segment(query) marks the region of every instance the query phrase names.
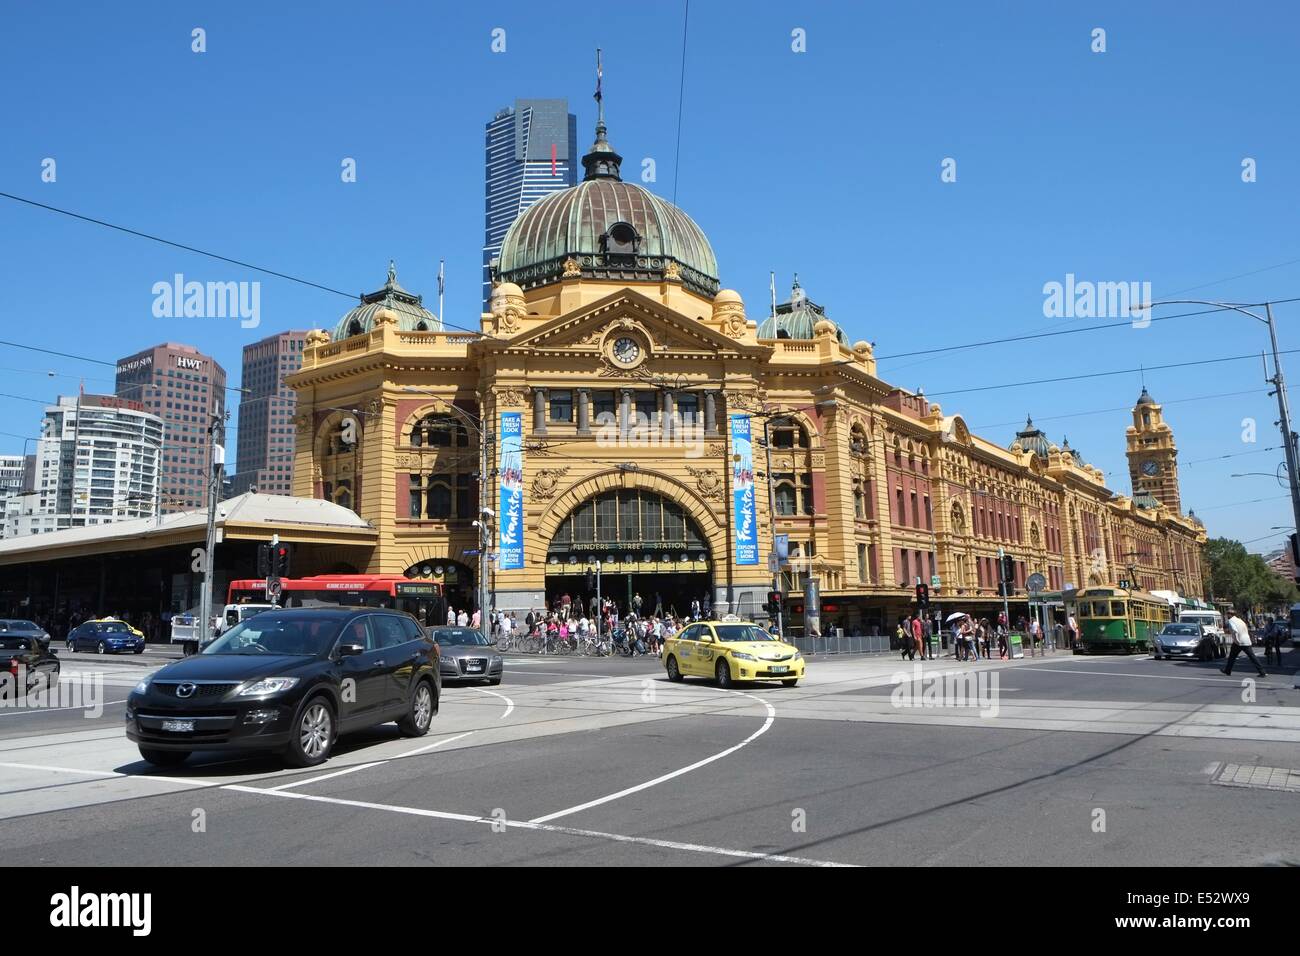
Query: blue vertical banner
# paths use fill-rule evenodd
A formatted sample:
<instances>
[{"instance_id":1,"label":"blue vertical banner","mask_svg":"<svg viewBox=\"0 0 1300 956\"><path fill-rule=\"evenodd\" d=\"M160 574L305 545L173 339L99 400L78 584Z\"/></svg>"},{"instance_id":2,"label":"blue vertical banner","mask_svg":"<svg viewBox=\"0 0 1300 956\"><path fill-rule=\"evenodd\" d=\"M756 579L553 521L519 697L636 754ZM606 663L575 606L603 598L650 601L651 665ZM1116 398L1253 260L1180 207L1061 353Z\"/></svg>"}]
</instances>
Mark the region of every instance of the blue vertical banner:
<instances>
[{"instance_id":1,"label":"blue vertical banner","mask_svg":"<svg viewBox=\"0 0 1300 956\"><path fill-rule=\"evenodd\" d=\"M755 565L759 563L752 441L750 417L742 414L730 415L733 481L733 522L735 546L735 564L740 565Z\"/></svg>"},{"instance_id":2,"label":"blue vertical banner","mask_svg":"<svg viewBox=\"0 0 1300 956\"><path fill-rule=\"evenodd\" d=\"M524 565L523 529L524 525L523 490L522 412L501 412L500 417L500 448L501 460L499 476L499 551L497 568L504 570L522 569Z\"/></svg>"}]
</instances>

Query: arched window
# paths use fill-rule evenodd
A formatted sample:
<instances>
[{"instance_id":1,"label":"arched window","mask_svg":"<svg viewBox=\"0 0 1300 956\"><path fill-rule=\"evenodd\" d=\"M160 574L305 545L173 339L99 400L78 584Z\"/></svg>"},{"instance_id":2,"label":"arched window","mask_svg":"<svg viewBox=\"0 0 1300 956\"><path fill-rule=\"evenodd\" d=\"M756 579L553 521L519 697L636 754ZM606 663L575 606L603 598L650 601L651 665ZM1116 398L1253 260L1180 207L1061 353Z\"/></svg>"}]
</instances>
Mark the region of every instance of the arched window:
<instances>
[{"instance_id":1,"label":"arched window","mask_svg":"<svg viewBox=\"0 0 1300 956\"><path fill-rule=\"evenodd\" d=\"M466 425L452 414L435 414L423 416L412 428L408 438L410 445L414 447L428 447L439 448L456 447L463 448L469 446L469 434Z\"/></svg>"},{"instance_id":2,"label":"arched window","mask_svg":"<svg viewBox=\"0 0 1300 956\"><path fill-rule=\"evenodd\" d=\"M869 450L869 445L867 435L864 427L860 424L854 424L850 432L849 443L849 449L851 454L867 456Z\"/></svg>"},{"instance_id":3,"label":"arched window","mask_svg":"<svg viewBox=\"0 0 1300 956\"><path fill-rule=\"evenodd\" d=\"M814 505L812 489L812 473L805 472L797 475L788 472L772 474L776 504L776 512L778 516L810 515L814 514Z\"/></svg>"},{"instance_id":4,"label":"arched window","mask_svg":"<svg viewBox=\"0 0 1300 956\"><path fill-rule=\"evenodd\" d=\"M362 334L364 331L362 324L358 319L354 318L349 323L347 329L347 334L349 337Z\"/></svg>"},{"instance_id":5,"label":"arched window","mask_svg":"<svg viewBox=\"0 0 1300 956\"><path fill-rule=\"evenodd\" d=\"M864 520L868 518L867 509L867 499L865 483L861 481L855 481L853 486L854 502L854 511L856 520Z\"/></svg>"},{"instance_id":6,"label":"arched window","mask_svg":"<svg viewBox=\"0 0 1300 956\"><path fill-rule=\"evenodd\" d=\"M360 415L340 413L318 440L317 457L322 485L322 498L356 512L360 504L358 492L361 463L360 447L362 439Z\"/></svg>"}]
</instances>

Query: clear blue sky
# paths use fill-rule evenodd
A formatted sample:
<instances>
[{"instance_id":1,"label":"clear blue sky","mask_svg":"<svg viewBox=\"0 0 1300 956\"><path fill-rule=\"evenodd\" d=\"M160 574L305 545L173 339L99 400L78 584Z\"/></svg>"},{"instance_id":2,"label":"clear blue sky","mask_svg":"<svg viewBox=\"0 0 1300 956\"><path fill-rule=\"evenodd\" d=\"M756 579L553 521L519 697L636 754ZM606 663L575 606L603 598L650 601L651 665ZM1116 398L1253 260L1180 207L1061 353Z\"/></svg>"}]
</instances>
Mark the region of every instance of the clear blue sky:
<instances>
[{"instance_id":1,"label":"clear blue sky","mask_svg":"<svg viewBox=\"0 0 1300 956\"><path fill-rule=\"evenodd\" d=\"M1251 353L1267 346L1263 327L1231 314L1024 342L933 357L887 360L889 354L1087 323L1043 318L1043 284L1072 274L1092 281L1150 280L1154 294L1251 301L1300 297L1300 244L1293 225L1300 185L1294 74L1300 19L1293 4L1129 3L727 4L697 0L690 8L680 159L676 164L682 4L613 4L569 9L551 4L312 3L11 4L0 40L0 81L4 88L0 189L358 293L377 288L392 257L404 285L435 303L437 259L448 259L447 323L473 327L477 319L483 222L483 126L516 97L567 97L579 118L579 148L592 139L593 48L603 46L609 136L635 174L645 156L656 159L658 193L677 200L708 232L719 259L723 285L739 289L756 319L767 311L769 269L785 294L792 272L852 337L876 342L882 378L933 394L961 388ZM347 300L0 199L0 274L6 293L4 338L113 360L163 340L188 342L217 357L237 384L241 345L282 328L332 327ZM1281 451L1199 462L1280 443L1257 360L1147 373L1147 386L1165 408L1181 449L1183 497L1214 533L1251 541L1292 520L1283 488L1270 478L1228 478L1231 472L1273 472ZM1028 412L1059 442L1064 434L1125 493L1124 411L1053 418L1132 405L1141 388L1138 374L938 397L980 433L1006 444ZM262 280L262 327L247 331L230 319L153 318L151 286L179 272L196 281ZM112 388L110 369L0 347L1 392L35 398ZM38 404L0 397L5 432L36 435ZM1300 348L1300 303L1278 307L1282 348ZM358 183L340 182L342 158L357 159ZM191 29L207 29L207 53L191 53ZM940 162L957 160L957 183L940 183ZM40 182L43 158L57 159L57 183ZM1257 160L1258 182L1240 181L1244 157ZM1242 443L1242 419L1258 422L1257 444ZM1106 29L1107 52L1090 51L1092 28ZM806 30L807 53L791 52L792 29ZM491 52L491 30L506 30L506 53ZM0 451L19 452L23 440L0 435ZM1300 385L1300 353L1285 362Z\"/></svg>"}]
</instances>

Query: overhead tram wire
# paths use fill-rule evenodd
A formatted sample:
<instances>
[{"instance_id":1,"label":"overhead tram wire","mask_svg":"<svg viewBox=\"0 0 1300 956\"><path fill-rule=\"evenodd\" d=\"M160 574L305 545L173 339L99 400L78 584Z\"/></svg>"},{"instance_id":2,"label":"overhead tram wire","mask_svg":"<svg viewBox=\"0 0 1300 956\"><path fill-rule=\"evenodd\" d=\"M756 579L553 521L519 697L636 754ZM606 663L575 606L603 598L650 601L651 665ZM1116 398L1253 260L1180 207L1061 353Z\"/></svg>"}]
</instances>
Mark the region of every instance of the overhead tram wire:
<instances>
[{"instance_id":1,"label":"overhead tram wire","mask_svg":"<svg viewBox=\"0 0 1300 956\"><path fill-rule=\"evenodd\" d=\"M1142 367L1081 374L1068 376L1057 376L1047 379L1021 381L928 393L927 397L952 395L1047 384L1137 373L1145 371L1154 371L1201 366L1236 361L1259 359L1260 352L1251 354ZM1277 354L1286 355L1298 353L1300 349L1282 350Z\"/></svg>"},{"instance_id":2,"label":"overhead tram wire","mask_svg":"<svg viewBox=\"0 0 1300 956\"><path fill-rule=\"evenodd\" d=\"M1265 394L1261 389L1249 389L1231 392L1202 395L1161 401L1162 406L1208 400L1217 398ZM1131 411L1132 406L1129 405L1050 416L1034 415L1037 421L1053 421L1126 411ZM978 430L1017 426L1021 424L1020 420L997 423L982 423L971 427Z\"/></svg>"},{"instance_id":3,"label":"overhead tram wire","mask_svg":"<svg viewBox=\"0 0 1300 956\"><path fill-rule=\"evenodd\" d=\"M950 346L946 346L880 356L876 356L877 362L922 355L932 355L1016 342L1125 327L1133 327L1133 320L1129 320L1023 335L1009 336ZM1222 309L1208 309L1170 315L1149 317L1152 323L1219 313ZM1300 302L1300 296L1291 298L1270 300L1273 305ZM1261 305L1264 303L1249 303L1245 305Z\"/></svg>"},{"instance_id":4,"label":"overhead tram wire","mask_svg":"<svg viewBox=\"0 0 1300 956\"><path fill-rule=\"evenodd\" d=\"M229 257L155 235L5 192L0 191L0 197L137 237L148 240L302 285L341 296L354 301L360 299L359 295L346 292L290 274ZM440 315L439 320L443 326L487 339L506 341L478 330L449 323ZM110 365L116 364L89 359L84 359Z\"/></svg>"},{"instance_id":5,"label":"overhead tram wire","mask_svg":"<svg viewBox=\"0 0 1300 956\"><path fill-rule=\"evenodd\" d=\"M687 43L689 22L689 0L685 1L679 89L679 104L675 150L673 190L673 206L677 205L677 197L680 162L680 153L681 135L684 107L684 93L686 58Z\"/></svg>"}]
</instances>

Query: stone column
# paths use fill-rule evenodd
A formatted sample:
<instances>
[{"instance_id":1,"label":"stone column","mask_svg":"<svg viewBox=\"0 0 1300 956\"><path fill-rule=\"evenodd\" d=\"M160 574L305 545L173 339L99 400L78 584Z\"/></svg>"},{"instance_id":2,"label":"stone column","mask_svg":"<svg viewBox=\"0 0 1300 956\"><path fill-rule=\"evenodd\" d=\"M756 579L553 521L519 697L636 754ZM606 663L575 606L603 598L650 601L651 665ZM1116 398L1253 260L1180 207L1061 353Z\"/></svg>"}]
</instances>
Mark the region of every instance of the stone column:
<instances>
[{"instance_id":1,"label":"stone column","mask_svg":"<svg viewBox=\"0 0 1300 956\"><path fill-rule=\"evenodd\" d=\"M671 439L676 431L676 417L674 393L670 391L663 392L661 419L661 436L665 439Z\"/></svg>"},{"instance_id":2,"label":"stone column","mask_svg":"<svg viewBox=\"0 0 1300 956\"><path fill-rule=\"evenodd\" d=\"M577 434L582 435L590 435L590 389L582 388L576 390L578 406L577 411Z\"/></svg>"},{"instance_id":3,"label":"stone column","mask_svg":"<svg viewBox=\"0 0 1300 956\"><path fill-rule=\"evenodd\" d=\"M534 404L533 415L533 433L539 435L546 435L546 404L547 390L543 388L534 388L533 393Z\"/></svg>"},{"instance_id":4,"label":"stone column","mask_svg":"<svg viewBox=\"0 0 1300 956\"><path fill-rule=\"evenodd\" d=\"M704 437L716 437L718 433L717 424L716 391L709 390L704 393Z\"/></svg>"},{"instance_id":5,"label":"stone column","mask_svg":"<svg viewBox=\"0 0 1300 956\"><path fill-rule=\"evenodd\" d=\"M629 432L631 426L632 404L632 390L628 388L620 389L620 411L619 432L621 437L626 438Z\"/></svg>"}]
</instances>

